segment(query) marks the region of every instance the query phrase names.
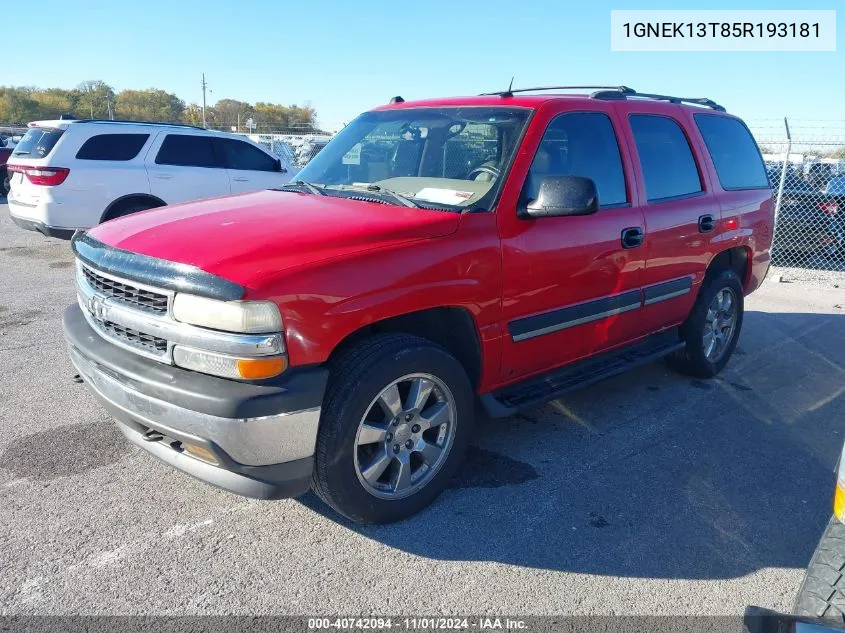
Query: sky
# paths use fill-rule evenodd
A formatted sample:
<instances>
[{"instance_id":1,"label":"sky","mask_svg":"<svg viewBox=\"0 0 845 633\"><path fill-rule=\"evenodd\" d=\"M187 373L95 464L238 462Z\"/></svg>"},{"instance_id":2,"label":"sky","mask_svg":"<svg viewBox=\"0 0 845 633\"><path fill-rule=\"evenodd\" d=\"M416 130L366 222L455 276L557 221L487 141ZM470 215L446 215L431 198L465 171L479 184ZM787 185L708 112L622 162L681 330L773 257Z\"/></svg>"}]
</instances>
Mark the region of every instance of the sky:
<instances>
[{"instance_id":1,"label":"sky","mask_svg":"<svg viewBox=\"0 0 845 633\"><path fill-rule=\"evenodd\" d=\"M201 73L207 74L209 104L223 98L314 106L322 128L337 129L360 113L401 94L406 100L478 93L506 88L513 75L515 86L598 84L631 86L640 91L710 97L747 120L773 122L785 116L800 120L845 119L845 53L835 52L750 53L610 52L610 9L837 9L837 32L845 15L842 0L745 2L661 0L588 0L577 2L562 0L445 0L282 2L278 0L244 0L237 2L182 0L150 0L112 3L74 0L72 10L54 0L44 0L39 7L47 18L28 19L4 33L5 62L0 67L0 84L71 88L86 79L102 79L117 89L156 87L175 93L187 102L201 102ZM54 1L58 10L46 10Z\"/></svg>"}]
</instances>

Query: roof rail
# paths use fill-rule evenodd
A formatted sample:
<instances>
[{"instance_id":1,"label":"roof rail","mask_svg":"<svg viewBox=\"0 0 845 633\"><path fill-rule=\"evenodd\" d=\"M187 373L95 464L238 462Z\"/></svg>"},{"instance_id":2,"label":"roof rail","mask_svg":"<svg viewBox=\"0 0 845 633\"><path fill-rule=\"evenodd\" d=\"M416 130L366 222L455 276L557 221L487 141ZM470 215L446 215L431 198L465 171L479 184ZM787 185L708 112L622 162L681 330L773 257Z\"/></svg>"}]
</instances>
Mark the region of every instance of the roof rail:
<instances>
[{"instance_id":1,"label":"roof rail","mask_svg":"<svg viewBox=\"0 0 845 633\"><path fill-rule=\"evenodd\" d=\"M624 100L630 98L639 98L666 101L677 104L687 103L709 108L725 113L725 108L709 98L697 98L679 97L648 93L641 93L627 86L621 85L619 86L552 86L517 89L509 89L504 91L485 93L481 96L493 96L510 97L517 93L560 90L595 90L590 94L590 98L605 100Z\"/></svg>"},{"instance_id":2,"label":"roof rail","mask_svg":"<svg viewBox=\"0 0 845 633\"><path fill-rule=\"evenodd\" d=\"M629 92L620 90L617 91L612 89L593 93L589 96L592 98L610 100L634 98L640 98L666 101L676 104L691 104L700 106L710 108L716 111L724 112L727 110L722 106L709 98L697 97L693 98L689 97L679 97L659 94L645 93L641 93L634 91Z\"/></svg>"},{"instance_id":3,"label":"roof rail","mask_svg":"<svg viewBox=\"0 0 845 633\"><path fill-rule=\"evenodd\" d=\"M602 90L604 89L627 93L634 93L634 90L625 86L585 86L553 86L513 89L510 88L504 91L484 93L480 96L500 96L505 97L512 96L516 93L557 90Z\"/></svg>"},{"instance_id":4,"label":"roof rail","mask_svg":"<svg viewBox=\"0 0 845 633\"><path fill-rule=\"evenodd\" d=\"M127 124L150 125L176 127L188 128L204 130L207 128L204 128L184 123L173 123L149 121L137 120L113 119L81 119L72 121L78 123L122 123Z\"/></svg>"}]
</instances>

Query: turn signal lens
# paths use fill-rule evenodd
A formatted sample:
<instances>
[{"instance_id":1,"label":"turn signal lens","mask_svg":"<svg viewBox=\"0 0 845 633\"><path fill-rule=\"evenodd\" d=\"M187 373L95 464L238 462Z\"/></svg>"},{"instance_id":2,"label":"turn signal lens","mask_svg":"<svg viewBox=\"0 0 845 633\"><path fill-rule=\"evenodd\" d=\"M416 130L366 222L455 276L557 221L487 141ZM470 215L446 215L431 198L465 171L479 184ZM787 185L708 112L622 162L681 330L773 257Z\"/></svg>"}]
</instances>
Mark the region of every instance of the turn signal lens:
<instances>
[{"instance_id":1,"label":"turn signal lens","mask_svg":"<svg viewBox=\"0 0 845 633\"><path fill-rule=\"evenodd\" d=\"M234 357L177 345L173 350L173 358L176 365L183 368L207 374L238 380L256 380L273 377L283 372L287 367L287 358L283 356L275 356L247 359Z\"/></svg>"},{"instance_id":2,"label":"turn signal lens","mask_svg":"<svg viewBox=\"0 0 845 633\"><path fill-rule=\"evenodd\" d=\"M202 446L183 442L182 445L183 450L191 456L203 461L216 465L220 464L219 463L215 455L210 451Z\"/></svg>"},{"instance_id":3,"label":"turn signal lens","mask_svg":"<svg viewBox=\"0 0 845 633\"><path fill-rule=\"evenodd\" d=\"M845 523L845 488L841 482L837 481L834 499L834 507L833 511L836 518L841 522Z\"/></svg>"},{"instance_id":4,"label":"turn signal lens","mask_svg":"<svg viewBox=\"0 0 845 633\"><path fill-rule=\"evenodd\" d=\"M263 359L241 359L237 361L237 368L241 378L251 380L267 378L275 376L283 372L287 367L287 361L285 357L275 357Z\"/></svg>"}]
</instances>

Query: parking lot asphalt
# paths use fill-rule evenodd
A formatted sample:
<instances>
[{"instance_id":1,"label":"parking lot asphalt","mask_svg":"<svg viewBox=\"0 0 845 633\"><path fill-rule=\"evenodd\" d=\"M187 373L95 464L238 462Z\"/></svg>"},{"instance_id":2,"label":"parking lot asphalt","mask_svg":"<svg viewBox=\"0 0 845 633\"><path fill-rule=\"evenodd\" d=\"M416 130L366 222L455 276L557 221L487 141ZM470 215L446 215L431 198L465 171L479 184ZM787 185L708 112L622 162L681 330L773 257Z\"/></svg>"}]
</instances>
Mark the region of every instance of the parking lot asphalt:
<instances>
[{"instance_id":1,"label":"parking lot asphalt","mask_svg":"<svg viewBox=\"0 0 845 633\"><path fill-rule=\"evenodd\" d=\"M750 298L738 350L720 379L703 381L677 376L658 362L505 420L478 418L474 445L462 470L436 505L409 521L389 526L359 527L340 519L311 494L299 500L265 502L243 499L202 484L129 447L83 384L77 384L61 336L61 311L74 300L72 259L68 243L18 229L0 207L0 614L175 614L179 613L368 614L739 614L748 604L790 610L805 567L830 514L835 465L845 429L845 283L778 283L776 274Z\"/></svg>"}]
</instances>

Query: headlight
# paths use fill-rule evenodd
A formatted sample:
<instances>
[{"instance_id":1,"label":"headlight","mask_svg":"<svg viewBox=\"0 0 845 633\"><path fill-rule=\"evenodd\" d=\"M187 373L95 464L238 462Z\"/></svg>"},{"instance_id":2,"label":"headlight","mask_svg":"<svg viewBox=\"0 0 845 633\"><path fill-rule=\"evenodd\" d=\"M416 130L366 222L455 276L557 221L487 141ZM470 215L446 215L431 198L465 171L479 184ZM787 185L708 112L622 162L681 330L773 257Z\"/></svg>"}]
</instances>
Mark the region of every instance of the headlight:
<instances>
[{"instance_id":1,"label":"headlight","mask_svg":"<svg viewBox=\"0 0 845 633\"><path fill-rule=\"evenodd\" d=\"M252 358L239 358L178 345L173 348L173 361L178 366L190 370L222 377L241 380L258 380L273 377L283 372L287 367L287 360L285 356L279 356Z\"/></svg>"},{"instance_id":2,"label":"headlight","mask_svg":"<svg viewBox=\"0 0 845 633\"><path fill-rule=\"evenodd\" d=\"M282 331L282 320L277 305L268 301L223 301L187 294L177 293L173 302L173 315L176 320L198 326L231 332L248 333L265 333Z\"/></svg>"}]
</instances>

